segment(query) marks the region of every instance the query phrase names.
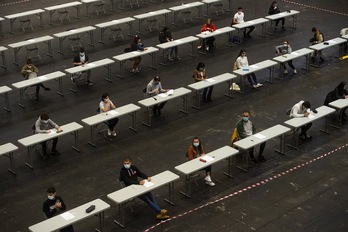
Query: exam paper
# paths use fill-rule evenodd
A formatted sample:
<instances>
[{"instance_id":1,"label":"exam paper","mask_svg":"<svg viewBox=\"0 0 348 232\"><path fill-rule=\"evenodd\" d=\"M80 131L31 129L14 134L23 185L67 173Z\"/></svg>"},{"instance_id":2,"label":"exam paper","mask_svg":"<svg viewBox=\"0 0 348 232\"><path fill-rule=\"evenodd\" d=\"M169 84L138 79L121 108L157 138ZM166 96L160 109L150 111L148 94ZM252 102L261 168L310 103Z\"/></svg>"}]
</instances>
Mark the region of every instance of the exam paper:
<instances>
[{"instance_id":1,"label":"exam paper","mask_svg":"<svg viewBox=\"0 0 348 232\"><path fill-rule=\"evenodd\" d=\"M59 215L65 219L65 220L69 220L75 217L75 216L68 211L69 212L66 212L62 214Z\"/></svg>"},{"instance_id":2,"label":"exam paper","mask_svg":"<svg viewBox=\"0 0 348 232\"><path fill-rule=\"evenodd\" d=\"M314 118L315 118L315 115L311 114L309 114L308 117L309 119Z\"/></svg>"},{"instance_id":3,"label":"exam paper","mask_svg":"<svg viewBox=\"0 0 348 232\"><path fill-rule=\"evenodd\" d=\"M215 82L215 80L213 79L208 79L210 78L206 79L205 80L205 81L210 82Z\"/></svg>"},{"instance_id":4,"label":"exam paper","mask_svg":"<svg viewBox=\"0 0 348 232\"><path fill-rule=\"evenodd\" d=\"M148 188L149 187L153 186L155 184L152 182L147 181L149 180L145 180L144 186Z\"/></svg>"},{"instance_id":5,"label":"exam paper","mask_svg":"<svg viewBox=\"0 0 348 232\"><path fill-rule=\"evenodd\" d=\"M37 78L43 80L47 79L46 76L40 76Z\"/></svg>"},{"instance_id":6,"label":"exam paper","mask_svg":"<svg viewBox=\"0 0 348 232\"><path fill-rule=\"evenodd\" d=\"M111 110L107 112L109 113L107 114L114 115L120 114L118 112L114 110Z\"/></svg>"},{"instance_id":7,"label":"exam paper","mask_svg":"<svg viewBox=\"0 0 348 232\"><path fill-rule=\"evenodd\" d=\"M49 130L51 131L47 134L51 135L57 133L56 130Z\"/></svg>"},{"instance_id":8,"label":"exam paper","mask_svg":"<svg viewBox=\"0 0 348 232\"><path fill-rule=\"evenodd\" d=\"M175 90L171 89L169 90L168 90L167 94L168 96L173 95L174 91Z\"/></svg>"},{"instance_id":9,"label":"exam paper","mask_svg":"<svg viewBox=\"0 0 348 232\"><path fill-rule=\"evenodd\" d=\"M254 136L260 139L263 139L267 137L259 133L256 134L254 134Z\"/></svg>"},{"instance_id":10,"label":"exam paper","mask_svg":"<svg viewBox=\"0 0 348 232\"><path fill-rule=\"evenodd\" d=\"M249 66L252 68L257 68L259 66L253 65Z\"/></svg>"},{"instance_id":11,"label":"exam paper","mask_svg":"<svg viewBox=\"0 0 348 232\"><path fill-rule=\"evenodd\" d=\"M210 162L210 161L214 160L214 158L206 155L204 155L199 158L202 159L206 161L206 162Z\"/></svg>"},{"instance_id":12,"label":"exam paper","mask_svg":"<svg viewBox=\"0 0 348 232\"><path fill-rule=\"evenodd\" d=\"M165 93L160 93L162 94L158 94L157 96L162 97L164 97L162 98L169 96Z\"/></svg>"}]
</instances>

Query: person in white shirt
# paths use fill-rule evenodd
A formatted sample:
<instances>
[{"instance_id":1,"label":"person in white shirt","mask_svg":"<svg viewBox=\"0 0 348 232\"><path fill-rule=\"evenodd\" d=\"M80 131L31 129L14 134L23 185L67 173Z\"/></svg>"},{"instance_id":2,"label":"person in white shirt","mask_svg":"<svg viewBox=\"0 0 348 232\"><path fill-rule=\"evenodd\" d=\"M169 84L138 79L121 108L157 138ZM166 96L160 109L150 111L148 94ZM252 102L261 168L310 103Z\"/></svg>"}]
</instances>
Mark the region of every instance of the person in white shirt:
<instances>
[{"instance_id":1,"label":"person in white shirt","mask_svg":"<svg viewBox=\"0 0 348 232\"><path fill-rule=\"evenodd\" d=\"M310 113L311 104L309 101L305 101L301 100L301 101L294 105L291 109L290 113L290 117L297 118L304 117L308 117ZM299 135L301 139L309 139L313 138L311 136L307 134L307 132L312 125L312 123L309 123L301 127L301 131Z\"/></svg>"},{"instance_id":2,"label":"person in white shirt","mask_svg":"<svg viewBox=\"0 0 348 232\"><path fill-rule=\"evenodd\" d=\"M236 62L238 69L240 69L244 67L248 67L249 66L248 61L246 54L246 50L242 48L237 59L236 58ZM249 82L252 87L257 88L263 86L263 84L259 83L256 77L255 73L249 73L251 74L247 75L247 78ZM254 85L253 83L254 80Z\"/></svg>"},{"instance_id":3,"label":"person in white shirt","mask_svg":"<svg viewBox=\"0 0 348 232\"><path fill-rule=\"evenodd\" d=\"M100 113L104 113L108 111L116 109L116 107L110 99L108 93L104 93L102 96L102 99L100 103L99 104L99 109ZM117 135L115 129L116 126L119 120L118 118L114 118L107 121L108 129L108 135L111 136L111 135L115 136Z\"/></svg>"},{"instance_id":4,"label":"person in white shirt","mask_svg":"<svg viewBox=\"0 0 348 232\"><path fill-rule=\"evenodd\" d=\"M279 57L281 55L290 54L292 51L292 49L290 44L289 41L285 40L283 44L275 47L276 51L276 53ZM292 68L294 73L295 73L296 75L297 71L292 62L292 60L290 60L286 63ZM284 71L285 74L289 73L288 72L285 63L283 63Z\"/></svg>"},{"instance_id":5,"label":"person in white shirt","mask_svg":"<svg viewBox=\"0 0 348 232\"><path fill-rule=\"evenodd\" d=\"M231 26L235 24L243 23L244 21L244 14L243 9L242 7L238 7L238 11L237 12L234 16L232 21ZM250 27L246 27L243 32L244 36L244 38L251 38L250 33L254 31L255 30L255 26L248 26ZM245 31L248 29L248 32Z\"/></svg>"}]
</instances>

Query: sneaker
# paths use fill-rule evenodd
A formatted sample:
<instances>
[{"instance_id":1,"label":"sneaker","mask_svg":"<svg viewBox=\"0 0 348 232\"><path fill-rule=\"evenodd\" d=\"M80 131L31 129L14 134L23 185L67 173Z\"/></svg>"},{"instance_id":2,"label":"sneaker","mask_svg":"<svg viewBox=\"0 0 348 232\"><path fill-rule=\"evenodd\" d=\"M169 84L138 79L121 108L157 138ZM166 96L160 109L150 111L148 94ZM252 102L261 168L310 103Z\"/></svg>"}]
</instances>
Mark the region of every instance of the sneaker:
<instances>
[{"instance_id":1,"label":"sneaker","mask_svg":"<svg viewBox=\"0 0 348 232\"><path fill-rule=\"evenodd\" d=\"M161 214L161 213L157 215L156 218L157 219L162 220L170 218L169 217L169 216L165 214Z\"/></svg>"},{"instance_id":2,"label":"sneaker","mask_svg":"<svg viewBox=\"0 0 348 232\"><path fill-rule=\"evenodd\" d=\"M258 82L257 87L262 87L264 85L260 83L259 84Z\"/></svg>"},{"instance_id":3,"label":"sneaker","mask_svg":"<svg viewBox=\"0 0 348 232\"><path fill-rule=\"evenodd\" d=\"M205 179L207 182L211 182L212 181L210 176L206 176Z\"/></svg>"},{"instance_id":4,"label":"sneaker","mask_svg":"<svg viewBox=\"0 0 348 232\"><path fill-rule=\"evenodd\" d=\"M258 85L257 84L252 86L255 88L258 88Z\"/></svg>"},{"instance_id":5,"label":"sneaker","mask_svg":"<svg viewBox=\"0 0 348 232\"><path fill-rule=\"evenodd\" d=\"M93 85L91 81L87 81L87 83L85 83L89 86L92 86Z\"/></svg>"},{"instance_id":6,"label":"sneaker","mask_svg":"<svg viewBox=\"0 0 348 232\"><path fill-rule=\"evenodd\" d=\"M284 74L288 74L288 72L285 68L284 73Z\"/></svg>"},{"instance_id":7,"label":"sneaker","mask_svg":"<svg viewBox=\"0 0 348 232\"><path fill-rule=\"evenodd\" d=\"M166 209L162 209L160 213L164 215L168 214L167 213L167 210Z\"/></svg>"},{"instance_id":8,"label":"sneaker","mask_svg":"<svg viewBox=\"0 0 348 232\"><path fill-rule=\"evenodd\" d=\"M196 48L199 50L203 47L200 45Z\"/></svg>"},{"instance_id":9,"label":"sneaker","mask_svg":"<svg viewBox=\"0 0 348 232\"><path fill-rule=\"evenodd\" d=\"M293 70L294 74L297 74L297 70L295 69Z\"/></svg>"},{"instance_id":10,"label":"sneaker","mask_svg":"<svg viewBox=\"0 0 348 232\"><path fill-rule=\"evenodd\" d=\"M112 134L114 137L118 135L117 134L115 131L112 131Z\"/></svg>"},{"instance_id":11,"label":"sneaker","mask_svg":"<svg viewBox=\"0 0 348 232\"><path fill-rule=\"evenodd\" d=\"M206 51L209 51L209 46L207 46L206 49Z\"/></svg>"},{"instance_id":12,"label":"sneaker","mask_svg":"<svg viewBox=\"0 0 348 232\"><path fill-rule=\"evenodd\" d=\"M108 129L108 132L107 132L110 137L111 135L111 131L112 130Z\"/></svg>"},{"instance_id":13,"label":"sneaker","mask_svg":"<svg viewBox=\"0 0 348 232\"><path fill-rule=\"evenodd\" d=\"M45 92L46 91L50 91L51 89L47 87L44 87Z\"/></svg>"},{"instance_id":14,"label":"sneaker","mask_svg":"<svg viewBox=\"0 0 348 232\"><path fill-rule=\"evenodd\" d=\"M215 186L215 183L211 181L206 181L206 184L210 186Z\"/></svg>"},{"instance_id":15,"label":"sneaker","mask_svg":"<svg viewBox=\"0 0 348 232\"><path fill-rule=\"evenodd\" d=\"M139 73L140 71L137 67L135 70L136 73Z\"/></svg>"},{"instance_id":16,"label":"sneaker","mask_svg":"<svg viewBox=\"0 0 348 232\"><path fill-rule=\"evenodd\" d=\"M169 61L173 61L173 57L172 59L169 55L168 59Z\"/></svg>"},{"instance_id":17,"label":"sneaker","mask_svg":"<svg viewBox=\"0 0 348 232\"><path fill-rule=\"evenodd\" d=\"M313 137L307 134L301 134L298 136L302 139L306 140L307 139L309 140Z\"/></svg>"},{"instance_id":18,"label":"sneaker","mask_svg":"<svg viewBox=\"0 0 348 232\"><path fill-rule=\"evenodd\" d=\"M71 77L71 81L74 85L76 81L75 82L75 78Z\"/></svg>"},{"instance_id":19,"label":"sneaker","mask_svg":"<svg viewBox=\"0 0 348 232\"><path fill-rule=\"evenodd\" d=\"M175 60L179 60L178 61L182 59L178 56L177 57L176 55Z\"/></svg>"},{"instance_id":20,"label":"sneaker","mask_svg":"<svg viewBox=\"0 0 348 232\"><path fill-rule=\"evenodd\" d=\"M132 69L131 71L132 73L136 73L136 69Z\"/></svg>"},{"instance_id":21,"label":"sneaker","mask_svg":"<svg viewBox=\"0 0 348 232\"><path fill-rule=\"evenodd\" d=\"M47 160L49 158L45 155L43 155L42 158L43 160Z\"/></svg>"}]
</instances>

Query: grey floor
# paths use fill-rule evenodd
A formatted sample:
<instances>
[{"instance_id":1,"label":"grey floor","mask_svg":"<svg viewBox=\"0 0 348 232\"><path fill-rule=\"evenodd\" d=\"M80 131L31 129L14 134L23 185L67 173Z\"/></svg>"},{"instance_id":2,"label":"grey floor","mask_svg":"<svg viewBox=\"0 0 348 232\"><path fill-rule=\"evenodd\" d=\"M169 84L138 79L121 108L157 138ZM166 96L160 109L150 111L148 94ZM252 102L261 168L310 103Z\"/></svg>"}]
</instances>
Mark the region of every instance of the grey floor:
<instances>
[{"instance_id":1,"label":"grey floor","mask_svg":"<svg viewBox=\"0 0 348 232\"><path fill-rule=\"evenodd\" d=\"M112 65L113 83L104 80L106 72L103 68L92 71L93 87L80 86L77 94L68 90L71 84L68 78L64 79L64 98L56 94L57 83L52 81L46 85L53 89L38 100L26 100L24 110L17 105L19 93L15 90L10 93L11 113L0 111L0 144L12 142L21 148L15 154L16 177L7 172L9 163L6 157L1 158L0 169L1 204L0 211L1 232L28 231L28 227L43 220L42 204L46 197L46 188L54 185L70 209L100 197L112 206L106 213L105 231L143 231L157 224L152 210L139 201L133 204L134 214L127 207L126 214L126 228L122 229L112 222L118 215L117 206L108 200L106 195L119 189L118 174L124 157L133 157L133 163L151 176L166 170L174 171L175 166L185 162L185 152L193 136L200 136L207 152L229 144L231 133L243 110L247 109L251 111L253 121L259 131L287 121L286 110L301 99L310 100L315 107L321 106L327 93L343 80L347 80L347 61L339 61L337 47L325 50L325 63L308 71L303 70L304 58L293 61L299 72L295 76L291 71L282 81L276 80L274 84L267 84L268 72L257 72L257 78L265 85L257 90L251 89L247 82L245 95L234 93L232 99L224 96L227 86L221 84L214 88L213 103L202 103L202 110L190 109L187 115L178 112L181 101L171 101L166 105L160 118L154 118L151 129L142 125L142 110L138 115L138 132L129 131L130 117L121 117L117 128L118 134L116 138L98 136L96 149L88 145L89 129L85 126L79 136L80 154L71 149L72 141L70 136L61 137L57 146L62 155L44 160L34 155L34 170L29 169L24 164L27 158L25 148L20 146L17 140L31 134L31 126L41 113L47 112L55 122L61 125L74 121L83 125L81 119L93 115L102 93L107 92L118 106L136 102L142 98L142 88L156 75L160 75L165 88L177 88L192 83L192 72L199 61L205 61L209 77L232 71L233 63L241 48L247 49L250 64L274 57L274 47L286 40L290 41L294 50L309 46L308 41L312 36L311 29L314 25L322 30L327 40L338 36L341 29L347 26L348 2L343 0L329 1L317 0L295 1L279 1L279 7L283 10L292 9L301 11L296 30L289 28L291 22L287 20L287 31L261 38L256 35L261 31L258 26L251 40L231 48L225 47L226 36L216 37L218 48L205 55L199 55L195 58L188 57L189 47L180 47L181 62L163 67L158 64L159 56L156 61L157 70L149 69L150 59L145 57L142 63L142 72L138 74L127 74L125 79L117 79L118 65ZM178 193L184 189L184 177L176 182L175 207L162 201L168 190L160 188L153 192L159 204L167 209L173 219L149 231L348 231L347 144L347 123L339 130L330 127L330 135L320 132L325 120L317 120L309 131L314 138L310 141L301 141L298 150L287 149L286 155L280 155L274 152L278 145L278 140L268 141L265 153L267 162L251 167L247 173L234 168L234 179L229 178L221 173L227 169L227 161L213 166L213 179L216 183L215 188L205 185L203 178L198 178L190 200ZM85 17L85 7L81 8L81 20L71 18L71 22L54 22L53 26L48 26L48 14L44 14L43 28L37 27L37 20L33 17L34 31L21 32L16 21L14 34L9 34L9 21L3 21L4 36L0 37L0 45L5 46L11 43L76 28L143 13L194 1L156 1L156 5L142 5L131 10L127 4L125 10L110 11L110 2L106 0L107 14L96 15L92 5L90 18ZM73 53L65 46L64 55L56 53L58 40L52 42L54 57L45 57L46 47L40 44L40 53L44 59L35 62L41 74L62 70L72 66ZM130 41L130 36L116 42L106 39L105 45L96 43L94 48L87 45L87 36L83 40L91 61L112 57L121 53ZM33 0L18 2L3 0L0 5L0 16L49 6L70 1ZM1 87L22 80L20 70L25 61L25 52L20 50L19 67L13 65L13 49L6 51L7 69L0 69ZM248 20L266 16L271 1L241 1L233 0L231 8L235 11L238 6L243 6ZM198 34L205 18L183 25L170 27L175 38ZM90 218L74 225L76 231L92 231L97 224L97 218ZM224 15L211 17L218 28L229 25L234 12L225 11ZM155 46L158 42L158 32L150 32L144 27L143 41L148 46ZM95 33L95 40L99 40L99 33ZM194 99L189 96L189 104ZM292 168L302 164L301 168ZM224 1L226 8L229 1Z\"/></svg>"}]
</instances>

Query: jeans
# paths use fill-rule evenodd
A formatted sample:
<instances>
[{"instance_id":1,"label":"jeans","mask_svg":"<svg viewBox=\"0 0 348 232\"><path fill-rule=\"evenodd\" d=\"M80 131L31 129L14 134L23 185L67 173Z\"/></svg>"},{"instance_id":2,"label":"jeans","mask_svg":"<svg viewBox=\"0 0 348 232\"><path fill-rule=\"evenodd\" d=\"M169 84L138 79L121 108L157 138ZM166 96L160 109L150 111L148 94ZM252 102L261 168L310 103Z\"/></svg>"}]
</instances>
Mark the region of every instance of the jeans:
<instances>
[{"instance_id":1,"label":"jeans","mask_svg":"<svg viewBox=\"0 0 348 232\"><path fill-rule=\"evenodd\" d=\"M111 130L115 130L114 129L117 124L119 120L120 119L116 118L114 119L108 120L106 124L107 124L109 129Z\"/></svg>"},{"instance_id":2,"label":"jeans","mask_svg":"<svg viewBox=\"0 0 348 232\"><path fill-rule=\"evenodd\" d=\"M247 75L248 82L249 82L252 87L253 85L252 80L253 78L253 80L255 84L255 85L259 83L258 82L255 74L253 73L249 73L251 74Z\"/></svg>"},{"instance_id":3,"label":"jeans","mask_svg":"<svg viewBox=\"0 0 348 232\"><path fill-rule=\"evenodd\" d=\"M158 214L161 212L161 209L157 204L152 194L150 193L152 192L149 192L145 194L138 197L140 199L143 201Z\"/></svg>"}]
</instances>

